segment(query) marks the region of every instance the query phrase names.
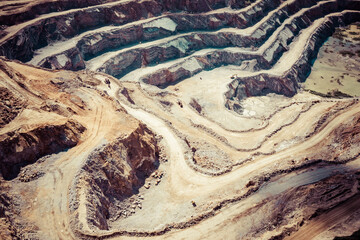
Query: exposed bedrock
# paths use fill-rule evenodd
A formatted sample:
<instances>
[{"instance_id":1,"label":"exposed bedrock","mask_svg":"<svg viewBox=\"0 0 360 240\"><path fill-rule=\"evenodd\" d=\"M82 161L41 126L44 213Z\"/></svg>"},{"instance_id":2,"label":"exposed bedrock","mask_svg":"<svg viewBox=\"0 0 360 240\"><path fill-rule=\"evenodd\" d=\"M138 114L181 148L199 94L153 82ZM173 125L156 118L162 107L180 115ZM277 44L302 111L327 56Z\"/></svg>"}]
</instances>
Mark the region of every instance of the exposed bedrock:
<instances>
[{"instance_id":1,"label":"exposed bedrock","mask_svg":"<svg viewBox=\"0 0 360 240\"><path fill-rule=\"evenodd\" d=\"M311 224L311 220L333 209L340 208L347 204L350 205L351 200L358 198L359 191L358 187L360 182L359 176L360 172L355 172L348 168L348 172L340 174L337 174L314 183L290 189L274 197L266 199L260 206L259 210L263 213L263 217L270 221L264 222L257 222L253 227L257 231L252 238L259 239L262 233L270 230L267 229L283 229L280 231L274 231L271 239L283 239L290 235L290 233L298 231L305 223ZM282 209L281 214L267 209L278 209ZM247 215L252 215L251 210ZM273 208L269 208L269 204L273 206Z\"/></svg>"},{"instance_id":2,"label":"exposed bedrock","mask_svg":"<svg viewBox=\"0 0 360 240\"><path fill-rule=\"evenodd\" d=\"M79 59L88 60L107 51L124 47L141 42L154 40L173 35L182 32L187 32L197 30L215 30L226 27L232 27L241 28L252 25L260 20L260 16L267 13L273 8L280 4L280 0L273 1L271 7L268 0L261 1L253 7L247 10L240 10L236 13L231 12L215 13L203 15L195 14L175 14L164 16L148 22L135 23L130 26L119 27L104 31L100 31L82 36L77 42L76 46L72 47L71 52L77 52ZM227 32L225 33L190 33L176 39L172 40L173 46L173 51L178 53L178 57L188 55L191 51L209 47L244 46L250 46L252 40L254 40L256 33L251 36L243 37L233 32ZM266 34L270 34L270 32L275 30L280 19L284 20L286 16L296 9L298 9L305 5L315 4L316 0L308 0L299 5L299 1L291 2L289 6L285 6L279 15L275 14L271 19L262 25ZM70 49L45 58L37 64L44 67L56 69L68 69L77 70L76 66L67 65L59 66L57 58L61 58L68 57L70 64L72 57L68 55ZM188 41L188 50L184 55L175 47L185 41ZM157 48L156 55L163 55L166 50L166 44L161 44ZM239 21L239 17L249 19L246 21ZM276 26L270 27L271 23L275 23ZM150 63L145 60L145 64ZM296 7L292 7L295 3ZM162 61L160 56L159 61Z\"/></svg>"},{"instance_id":3,"label":"exposed bedrock","mask_svg":"<svg viewBox=\"0 0 360 240\"><path fill-rule=\"evenodd\" d=\"M0 87L0 128L4 126L13 120L23 109L26 101L14 95L9 89L2 87Z\"/></svg>"},{"instance_id":4,"label":"exposed bedrock","mask_svg":"<svg viewBox=\"0 0 360 240\"><path fill-rule=\"evenodd\" d=\"M55 56L52 56L45 59L39 65L42 67L50 69L59 69L76 70L80 70L85 68L85 63L83 58L82 55L77 48L72 48L68 50L67 50L62 53Z\"/></svg>"},{"instance_id":5,"label":"exposed bedrock","mask_svg":"<svg viewBox=\"0 0 360 240\"><path fill-rule=\"evenodd\" d=\"M135 21L161 15L166 12L176 12L180 11L197 12L204 12L218 8L235 5L245 5L245 0L232 1L224 0L198 0L194 1L182 0L164 0L162 1L148 0L146 1L122 1L107 5L101 5L55 15L56 16L41 19L25 27L1 44L0 49L0 55L3 55L10 59L17 59L23 61L28 61L32 58L34 50L45 46L52 42L66 38L70 38L84 31L108 25L121 25ZM235 14L228 14L232 22L238 21L244 23L243 15L238 16ZM263 17L261 9L257 9L257 18ZM269 9L273 1L265 0L266 4ZM213 16L207 16L208 19Z\"/></svg>"},{"instance_id":6,"label":"exposed bedrock","mask_svg":"<svg viewBox=\"0 0 360 240\"><path fill-rule=\"evenodd\" d=\"M142 41L154 40L163 37L167 37L177 32L185 31L218 29L220 27L232 26L240 28L245 24L232 20L231 14L224 14L196 15L177 15L165 16L147 23L142 23L115 30L94 33L83 36L73 48L46 58L39 62L40 66L56 69L62 68L76 70L78 66L70 64L59 65L59 59L68 59L67 63L72 63L73 55L75 51L78 55L77 59L87 60L108 50L114 49ZM186 56L197 50L208 48L241 47L257 47L263 44L266 39L281 25L284 20L304 7L309 7L319 2L315 0L294 0L283 6L275 12L263 23L249 35L239 34L233 31L225 32L204 32L190 33L168 40L168 43L163 42L142 48L140 47L130 51L141 56L143 62L137 66L153 64L175 58ZM265 0L261 6L242 11L244 16L251 20L245 25L255 24L258 19L259 8L265 15L270 9ZM110 68L117 63L117 59L123 59L122 55L127 54L127 52L121 52L112 59L107 60L100 69L113 75L120 75L119 70L116 66L114 70ZM323 8L331 10L338 7L333 1L332 3L324 4ZM276 7L281 1L275 1L272 7ZM239 16L240 12L234 16Z\"/></svg>"},{"instance_id":7,"label":"exposed bedrock","mask_svg":"<svg viewBox=\"0 0 360 240\"><path fill-rule=\"evenodd\" d=\"M140 67L190 55L195 51L206 48L245 47L255 48L261 46L269 37L283 22L287 18L303 8L315 5L319 1L313 0L300 1L296 0L290 2L280 8L255 30L249 35L237 33L233 31L227 31L213 33L209 32L188 33L178 37L166 39L162 42L154 43L149 46L141 46L121 51L102 64L97 70L103 71L114 76L120 77L132 70ZM216 28L234 25L230 17L224 14L190 15L176 15L166 16L146 23L142 23L115 30L93 33L82 37L75 46L70 49L50 56L35 64L48 68L77 70L86 66L84 61L90 59L111 49L124 48L129 44L161 38L183 31L213 29L216 21ZM321 2L294 19L291 24L286 24L278 40L282 43L275 42L265 53L264 57L276 62L277 58L271 59L272 54L282 53L284 45L288 45L301 29L309 25L313 20L332 12L355 7L352 2L343 2L332 1L328 2ZM255 16L249 19L256 19L259 11L265 14L268 9L264 0L263 6L244 11L243 16ZM257 21L248 21L246 25L255 23ZM245 24L234 24L240 28ZM232 64L225 62L222 64Z\"/></svg>"},{"instance_id":8,"label":"exposed bedrock","mask_svg":"<svg viewBox=\"0 0 360 240\"><path fill-rule=\"evenodd\" d=\"M257 47L263 44L288 15L284 14L276 15L261 25L259 29L249 36L238 34L234 32L206 33L193 33L173 39L167 42L156 44L143 48L137 48L125 51L113 57L104 63L98 70L103 71L114 76L121 77L132 70L148 64L153 64L187 56L198 50L206 48L243 47ZM258 60L257 69L262 68L269 68L272 62L275 62L279 56L286 48L281 44L275 44L279 42L288 44L299 32L303 28L311 24L308 14L313 18L322 16L338 8L337 2L328 2L308 11L301 17L295 18L291 24L287 24L279 34L276 40L269 49L275 48L271 56L264 57L260 54L254 53L247 51L234 51L216 50L199 56L195 56L182 62L165 69L160 70L152 75L147 76L144 80L150 84L159 85L184 79L203 70L212 69L219 66L228 64L239 65L245 60ZM311 0L303 2L294 1L292 7L293 11L299 11L304 4L310 6L317 3ZM186 67L191 66L194 71L187 71ZM318 15L313 14L317 9L321 9ZM277 23L272 26L273 20ZM287 33L291 31L292 35ZM289 8L289 6L283 8Z\"/></svg>"},{"instance_id":9,"label":"exposed bedrock","mask_svg":"<svg viewBox=\"0 0 360 240\"><path fill-rule=\"evenodd\" d=\"M29 131L15 131L0 135L0 160L1 174L5 180L9 180L16 177L22 167L32 163L41 157L50 154L59 152L75 146L79 142L81 135L86 129L80 124L74 121L67 121L66 123L59 125L40 126Z\"/></svg>"},{"instance_id":10,"label":"exposed bedrock","mask_svg":"<svg viewBox=\"0 0 360 240\"><path fill-rule=\"evenodd\" d=\"M70 206L73 213L75 212L75 217L74 221L78 223L79 212L76 213L80 204L86 204L87 211L85 219L90 228L103 229L108 229L108 219L119 212L118 204L125 198L130 196L136 192L138 188L144 184L145 178L151 174L158 166L159 149L154 134L144 125L140 123L138 128L128 136L124 138L120 138L98 150L94 151L87 159L76 179L73 196ZM81 201L82 193L85 200ZM82 226L76 225L81 230Z\"/></svg>"},{"instance_id":11,"label":"exposed bedrock","mask_svg":"<svg viewBox=\"0 0 360 240\"><path fill-rule=\"evenodd\" d=\"M158 70L144 77L143 81L149 84L158 85L163 85L178 81L192 76L203 70L208 70L225 65L239 65L244 64L245 69L250 62L256 63L251 68L255 70L264 69L268 69L276 63L285 52L289 50L289 46L298 35L301 30L311 25L314 20L327 14L328 9L324 12L318 9L326 4L310 10L300 17L294 19L291 23L284 26L275 39L262 53L243 51L238 49L226 50L218 50L210 51L202 55L193 56L166 68ZM313 39L308 41L316 41L316 47L320 47L324 40L333 33L335 26L344 25L344 22L354 22L360 20L359 13L350 12L349 14L345 14L348 18L344 17L330 17L330 22L327 16L320 27L328 30L319 30L323 35L317 33L311 35ZM316 56L317 48L308 48L299 61L306 61ZM291 93L284 92L285 95L291 95L295 93L295 88L291 86ZM302 74L307 75L310 69L301 73L300 78L304 80ZM133 68L135 58L132 58L132 62L129 66ZM128 65L122 62L122 68L126 68ZM115 61L114 67L115 71L118 69ZM265 84L260 82L263 80L258 75L260 80L258 84ZM327 24L332 26L326 28ZM336 18L333 23L334 18Z\"/></svg>"},{"instance_id":12,"label":"exposed bedrock","mask_svg":"<svg viewBox=\"0 0 360 240\"><path fill-rule=\"evenodd\" d=\"M114 0L71 0L73 1L67 0L63 0L59 1L47 1L30 4L28 6L24 6L24 10L22 11L11 12L7 14L2 14L0 17L0 25L5 25L9 26L20 23L33 18L38 15L59 11L63 11L69 9L78 8L82 8L95 5L101 4L107 2L116 1Z\"/></svg>"},{"instance_id":13,"label":"exposed bedrock","mask_svg":"<svg viewBox=\"0 0 360 240\"><path fill-rule=\"evenodd\" d=\"M263 73L254 76L244 77L237 77L229 86L229 91L225 94L227 99L234 100L232 99L240 100L246 97L261 95L264 93L272 92L289 96L293 96L297 91L299 82L305 81L311 69L311 60L315 58L317 55L318 50L325 40L334 33L336 27L348 25L349 24L360 20L360 13L350 11L338 16L329 16L324 23L320 25L308 40L307 44L301 56L291 68L287 70L281 75L274 75ZM228 102L226 107L230 107L230 102Z\"/></svg>"}]
</instances>

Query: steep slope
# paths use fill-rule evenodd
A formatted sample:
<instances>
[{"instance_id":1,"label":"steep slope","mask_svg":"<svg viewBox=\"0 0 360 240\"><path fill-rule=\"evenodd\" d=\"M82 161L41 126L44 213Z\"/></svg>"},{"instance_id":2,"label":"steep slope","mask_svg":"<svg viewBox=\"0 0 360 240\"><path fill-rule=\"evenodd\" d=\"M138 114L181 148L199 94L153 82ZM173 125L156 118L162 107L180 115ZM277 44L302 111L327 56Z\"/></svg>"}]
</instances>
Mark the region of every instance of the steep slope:
<instances>
[{"instance_id":1,"label":"steep slope","mask_svg":"<svg viewBox=\"0 0 360 240\"><path fill-rule=\"evenodd\" d=\"M254 1L232 0L161 1L145 0L105 1L15 1L0 3L0 20L9 19L1 34L0 53L5 56L0 62L0 167L0 237L27 239L231 239L331 239L337 236L349 236L360 228L359 208L360 134L359 99L334 91L333 95L313 94L302 89L320 49L331 35L340 33L338 28L360 21L360 2L356 0L260 0ZM358 45L354 37L351 43L339 42L337 44ZM351 53L342 58L350 62ZM353 66L353 75L360 74Z\"/></svg>"},{"instance_id":2,"label":"steep slope","mask_svg":"<svg viewBox=\"0 0 360 240\"><path fill-rule=\"evenodd\" d=\"M108 161L108 157L113 157L112 164L116 164L118 171L117 176L124 174L124 177L116 179L110 173L113 165L109 165L101 179L109 181L110 186L98 185L105 190L105 196L110 198L110 192L114 192L115 196L122 198L132 194L133 188L141 186L145 174L150 174L157 166L158 153L157 144L152 132L139 122L127 115L125 110L115 101L93 86L107 85L88 73L54 72L38 69L1 59L1 75L3 79L1 83L8 106L18 106L11 119L7 118L7 123L1 127L0 149L1 169L4 185L10 187L4 194L4 200L13 202L9 207L4 206L1 217L12 224L11 227L16 228L16 237L25 238L31 235L43 238L53 238L54 234L29 232L33 227L38 228L53 229L51 218L64 221L70 232L70 220L67 214L70 210L66 200L71 196L67 190L76 186L74 179L76 175L86 176L105 167L98 164L101 159ZM45 218L40 216L50 207L54 208L53 213ZM115 183L127 186L123 191L118 191ZM32 199L36 199L37 208L26 208L34 203ZM93 151L105 145L104 150L97 154ZM95 185L89 182L85 186L94 189ZM22 218L18 220L16 212L22 212ZM22 199L15 199L18 194L22 195ZM74 204L79 199L73 199L70 204ZM95 167L90 163L95 161ZM123 165L127 160L129 165ZM124 144L122 148L120 142Z\"/></svg>"}]
</instances>

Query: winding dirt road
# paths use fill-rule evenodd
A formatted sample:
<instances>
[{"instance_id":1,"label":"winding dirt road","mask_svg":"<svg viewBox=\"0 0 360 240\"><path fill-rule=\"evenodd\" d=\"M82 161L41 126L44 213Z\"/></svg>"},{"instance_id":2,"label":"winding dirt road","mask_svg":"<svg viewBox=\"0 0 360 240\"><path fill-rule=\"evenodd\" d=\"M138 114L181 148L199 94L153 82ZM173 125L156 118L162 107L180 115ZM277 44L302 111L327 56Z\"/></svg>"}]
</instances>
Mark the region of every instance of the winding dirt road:
<instances>
[{"instance_id":1,"label":"winding dirt road","mask_svg":"<svg viewBox=\"0 0 360 240\"><path fill-rule=\"evenodd\" d=\"M86 89L82 89L81 92L84 96L89 98L93 104L90 111L85 115L77 115L76 120L83 124L88 129L82 141L77 146L62 154L60 158L53 163L51 169L39 182L39 190L37 198L38 207L33 209L29 214L33 216L34 220L48 239L77 239L70 226L70 219L71 215L69 207L69 200L70 190L74 184L75 176L81 167L87 156L101 143L110 135L113 135L113 132L116 127L116 121L112 120L120 117L112 111L107 111L108 103L100 96ZM87 223L83 221L83 225L86 230Z\"/></svg>"}]
</instances>

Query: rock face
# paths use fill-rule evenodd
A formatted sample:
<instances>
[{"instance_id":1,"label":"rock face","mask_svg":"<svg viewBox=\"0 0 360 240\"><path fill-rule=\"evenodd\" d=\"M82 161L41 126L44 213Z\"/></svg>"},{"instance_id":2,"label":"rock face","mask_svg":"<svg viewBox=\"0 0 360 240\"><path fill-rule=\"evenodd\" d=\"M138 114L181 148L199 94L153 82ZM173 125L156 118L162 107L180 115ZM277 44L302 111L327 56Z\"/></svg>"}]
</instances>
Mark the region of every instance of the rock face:
<instances>
[{"instance_id":1,"label":"rock face","mask_svg":"<svg viewBox=\"0 0 360 240\"><path fill-rule=\"evenodd\" d=\"M43 47L53 41L72 37L84 30L101 26L112 24L125 24L134 21L153 16L157 16L168 11L179 11L202 12L231 5L227 0L204 0L190 1L186 0L180 1L175 0L159 1L150 0L142 2L134 1L105 5L91 7L85 10L71 11L69 13L40 20L24 28L0 46L0 54L10 59L18 59L22 61L26 61L30 60L33 54L33 50ZM244 1L236 1L240 3L235 5L245 5ZM12 46L18 46L15 48Z\"/></svg>"},{"instance_id":2,"label":"rock face","mask_svg":"<svg viewBox=\"0 0 360 240\"><path fill-rule=\"evenodd\" d=\"M193 56L143 77L144 82L157 86L165 85L185 79L205 70L209 70L226 65L243 65L249 61L253 61L252 70L270 69L289 48L301 31L312 25L314 21L331 13L347 10L357 11L360 7L357 1L329 1L319 2L315 0L295 1L282 5L282 1L260 1L247 8L237 10L199 14L210 10L227 6L235 8L245 6L243 1L202 0L173 2L169 0L158 2L153 1L116 3L91 7L83 11L66 12L62 14L38 20L35 24L23 28L0 45L0 53L8 57L26 61L31 59L35 50L58 40L71 38L83 31L111 24L118 25L108 30L97 30L77 36L75 43L65 45L69 48L39 60L37 64L45 68L75 70L84 69L89 60L116 49L125 48L118 53L112 55L95 69L120 78L136 69L188 56L199 50L207 48L221 48L201 55ZM333 17L322 24L322 28L331 30L317 30L322 32L313 36L309 43L316 42L316 46L311 47L304 51L302 59L289 71L288 76L274 77L263 74L244 79L245 85L241 84L238 90L232 89L227 98L251 96L270 91L290 96L294 94L298 86L297 82L307 76L310 69L309 60L315 56L317 47L331 34L334 27L359 20L359 13L349 12L337 20ZM245 28L253 25L278 6L278 8L267 20L263 22L250 34L238 34L232 31L185 33L190 31L207 30L213 31L226 27ZM185 32L181 37L173 37L166 41L159 41L155 44L125 49L132 44L168 37ZM228 47L236 47L258 49L266 43L267 47L258 51L241 51L221 49ZM177 13L166 14L155 19L137 22L140 18L145 19L161 15L168 11ZM298 13L285 24L284 19ZM189 14L177 11L187 11L196 14ZM279 32L274 31L283 24ZM232 87L239 84L233 82ZM276 34L275 39L270 37Z\"/></svg>"},{"instance_id":3,"label":"rock face","mask_svg":"<svg viewBox=\"0 0 360 240\"><path fill-rule=\"evenodd\" d=\"M239 51L215 50L202 55L194 56L175 64L149 74L141 79L146 83L159 86L179 81L192 76L204 70L210 70L225 65L243 65L250 61L254 62L250 70L270 69L289 48L300 32L311 25L314 21L331 13L348 9L359 9L360 5L352 1L341 2L337 1L320 2L313 0L293 1L284 6L263 23L250 35L227 32L206 33L202 32L185 34L180 37L172 38L168 41L161 42L144 47L132 47L114 55L99 66L96 70L101 71L120 78L132 71L142 67L188 56L201 49L208 48L240 47L257 49L267 41L272 34L277 34L276 38L261 52L252 53ZM172 14L144 23L134 24L108 31L96 32L82 36L74 47L43 59L38 64L46 68L78 70L87 67L85 62L112 49L123 48L140 41L148 41L166 37L182 32L209 29L214 30L228 26L243 28L257 21L261 13L266 14L274 7L280 4L280 1L273 2L274 6L270 6L270 2L262 1L250 8L233 13L191 14ZM291 81L286 77L282 77L280 82L278 77L266 76L264 73L261 77L247 78L243 81L248 83L245 87L241 84L239 90L232 89L227 95L231 98L236 90L236 95L250 96L270 91L284 94L288 96L293 95L298 87L297 81ZM310 54L307 59L299 60L304 62L300 71L294 65L291 71L300 79L305 79L310 69L310 65L306 66L308 60L316 56L316 51L308 49L303 58ZM331 29L338 25L346 24L359 20L359 13L352 12L338 20L323 22L323 29L327 24L332 25ZM317 41L315 49L331 34L330 30L313 35L312 41ZM310 7L284 25L278 33L274 32L289 15L297 12L304 7ZM245 16L253 21L240 21Z\"/></svg>"},{"instance_id":4,"label":"rock face","mask_svg":"<svg viewBox=\"0 0 360 240\"><path fill-rule=\"evenodd\" d=\"M149 176L158 166L159 151L156 140L153 133L144 125L140 124L138 128L128 136L118 139L102 148L95 151L88 157L78 176L76 182L77 190L76 197L84 193L86 200L83 202L77 202L81 197L75 198L71 204L73 206L72 211L76 212L80 204L85 204L87 209L86 216L86 221L90 228L105 230L108 229L108 219L112 216L116 216L120 209L116 206L124 199L130 196L136 192L138 188L144 184L145 178Z\"/></svg>"},{"instance_id":5,"label":"rock face","mask_svg":"<svg viewBox=\"0 0 360 240\"><path fill-rule=\"evenodd\" d=\"M262 224L255 224L253 227L258 230L256 235L251 238L256 238L261 236L261 233L271 226L282 229L282 232L272 232L274 238L284 239L290 235L290 233L295 232L300 229L304 222L308 221L312 224L310 219L313 219L325 212L338 206L340 207L349 203L346 200L354 196L356 197L359 191L356 187L359 183L360 179L355 176L360 174L359 172L349 174L351 177L339 174L315 183L293 189L281 194L275 198L271 198L259 206L265 217L272 220ZM277 214L267 211L269 208L269 204L283 209L281 213ZM287 226L282 228L279 226Z\"/></svg>"},{"instance_id":6,"label":"rock face","mask_svg":"<svg viewBox=\"0 0 360 240\"><path fill-rule=\"evenodd\" d=\"M264 93L275 92L273 93L283 94L287 96L293 96L297 91L299 82L304 82L311 69L311 60L315 58L318 50L328 36L331 36L334 32L336 27L346 25L352 22L358 21L360 15L356 12L347 12L346 14L339 16L330 16L324 23L320 25L312 35L303 51L301 58L288 70L281 76L276 76L269 74L262 73L251 77L237 77L229 86L229 90L226 94L226 98L240 100L246 97L262 95ZM227 107L231 108L231 104L228 100Z\"/></svg>"},{"instance_id":7,"label":"rock face","mask_svg":"<svg viewBox=\"0 0 360 240\"><path fill-rule=\"evenodd\" d=\"M156 85L162 85L178 81L192 76L204 70L208 70L225 65L240 65L244 62L251 61L257 62L252 70L269 69L274 65L284 53L288 51L290 45L293 41L303 29L310 26L315 20L336 10L341 10L351 5L339 6L337 2L328 2L314 7L285 25L277 35L275 40L261 53L254 53L219 50L212 51L205 54L188 58L167 68L161 69L144 77L143 81L149 84ZM349 12L342 16L335 16L331 17L323 23L311 37L308 47L303 52L303 56L299 60L297 66L293 66L289 72L289 76L278 78L269 76L262 74L252 77L244 78L247 96L253 96L260 93L264 89L269 89L277 93L290 96L297 92L297 82L304 81L309 72L311 67L310 60L316 56L318 47L324 42L327 37L331 35L336 27L358 21L360 17L357 12ZM111 66L116 65L116 58L109 61L108 69L110 74L118 70L116 67L110 70ZM266 36L265 31L255 40L261 40ZM197 45L191 41L186 41L189 46ZM251 42L250 38L245 40L245 44ZM197 35L203 39L201 33ZM286 78L292 78L292 81ZM270 79L265 82L264 79ZM126 64L121 66L127 67ZM221 39L221 35L217 36Z\"/></svg>"},{"instance_id":8,"label":"rock face","mask_svg":"<svg viewBox=\"0 0 360 240\"><path fill-rule=\"evenodd\" d=\"M62 125L58 125L39 127L26 132L10 132L6 134L0 135L0 161L1 173L4 178L8 180L15 178L19 172L21 167L33 163L42 156L63 151L74 146L79 142L81 134L85 131L85 128L80 124L73 121L69 121Z\"/></svg>"},{"instance_id":9,"label":"rock face","mask_svg":"<svg viewBox=\"0 0 360 240\"><path fill-rule=\"evenodd\" d=\"M49 85L45 86L33 76L28 79L27 76L16 70L4 60L0 58L0 73L2 76L2 81L0 89L0 115L1 119L0 124L0 169L1 175L5 180L10 180L16 177L22 167L35 162L43 156L63 151L75 146L80 140L82 133L86 130L85 127L74 119L67 119L63 116L71 116L71 112L74 113L71 107L66 106L66 93L64 93L64 99L56 102L52 99L53 93L58 94L59 88L54 88ZM51 114L55 119L50 120L47 124L42 123L42 119L46 119L45 115Z\"/></svg>"},{"instance_id":10,"label":"rock face","mask_svg":"<svg viewBox=\"0 0 360 240\"><path fill-rule=\"evenodd\" d=\"M0 54L17 61L0 58L0 232L18 239L103 239L131 237L183 239L191 235L195 239L223 237L229 239L280 239L297 230L324 208L331 209L359 194L360 142L359 99L325 99L303 91L293 98L308 74L319 47L334 29L360 20L360 4L358 0L93 0L58 1L42 0L31 3L21 0L0 3L0 21L8 20L6 26L0 26ZM360 214L351 213L355 220L348 221L360 225ZM239 102L245 97L268 95ZM5 11L16 7L17 2L21 4L18 11ZM340 219L343 223L349 220L344 216Z\"/></svg>"},{"instance_id":11,"label":"rock face","mask_svg":"<svg viewBox=\"0 0 360 240\"><path fill-rule=\"evenodd\" d=\"M78 50L78 49L73 48L69 50L68 50L63 53L56 56L53 56L43 60L40 65L40 66L51 69L62 69L77 70L84 69L85 67L85 63L82 56L80 54Z\"/></svg>"},{"instance_id":12,"label":"rock face","mask_svg":"<svg viewBox=\"0 0 360 240\"><path fill-rule=\"evenodd\" d=\"M247 10L240 10L236 12L205 14L207 15L178 13L159 17L158 19L143 23L134 23L129 26L119 27L112 30L96 32L92 34L88 34L82 37L73 48L44 59L38 63L41 66L49 68L77 70L76 66L69 65L63 66L59 66L56 61L56 57L64 55L71 59L70 52L78 54L78 59L87 60L113 49L124 47L128 45L135 44L140 41L149 41L171 36L183 32L190 32L196 30L214 30L229 26L239 28L243 28L251 25L252 21L258 21L261 15L269 12L274 7L280 4L282 1L270 1L266 0L260 2L255 6ZM245 37L240 36L234 33L230 32L228 33L213 34L211 33L189 34L178 40L174 40L169 44L163 44L146 49L136 50L128 54L137 56L136 61L137 65L132 65L132 69L145 65L157 63L165 61L169 59L186 56L193 51L208 47L218 47L237 46L248 47L253 39L253 36ZM123 73L118 69L122 64L122 60L127 58L119 56L107 62L103 67L105 72L114 75L120 75ZM182 43L188 46L182 51L177 48ZM316 1L307 1L309 5L314 4ZM242 16L246 16L248 20L244 21ZM126 65L128 67L131 63L129 59ZM293 9L299 9L298 3ZM276 26L268 30L274 30ZM115 69L109 69L111 65Z\"/></svg>"},{"instance_id":13,"label":"rock face","mask_svg":"<svg viewBox=\"0 0 360 240\"><path fill-rule=\"evenodd\" d=\"M56 1L50 1L46 0L44 1L38 1L34 2L26 3L22 6L14 11L15 12L5 10L5 13L0 15L0 25L5 25L9 26L23 22L27 20L33 19L37 15L44 14L58 11L62 11L74 8L81 8L108 2L112 0L80 0L70 1L66 0ZM3 8L12 8L4 4Z\"/></svg>"},{"instance_id":14,"label":"rock face","mask_svg":"<svg viewBox=\"0 0 360 240\"><path fill-rule=\"evenodd\" d=\"M22 99L15 96L6 88L0 87L0 128L12 121L19 113L23 108L25 103Z\"/></svg>"}]
</instances>

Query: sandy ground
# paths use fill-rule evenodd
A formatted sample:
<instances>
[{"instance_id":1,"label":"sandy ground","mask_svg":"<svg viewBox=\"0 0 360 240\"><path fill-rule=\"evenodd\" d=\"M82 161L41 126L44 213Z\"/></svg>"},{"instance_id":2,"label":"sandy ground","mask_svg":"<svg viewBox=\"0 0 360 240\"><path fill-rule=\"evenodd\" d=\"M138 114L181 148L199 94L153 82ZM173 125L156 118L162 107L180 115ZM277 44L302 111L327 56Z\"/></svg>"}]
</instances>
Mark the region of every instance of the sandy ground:
<instances>
[{"instance_id":1,"label":"sandy ground","mask_svg":"<svg viewBox=\"0 0 360 240\"><path fill-rule=\"evenodd\" d=\"M358 70L360 67L360 58L359 54L360 48L360 41L355 39L360 37L360 29L358 28L359 24L354 24L342 29L338 32L346 36L343 40L335 37L330 37L326 43L320 48L318 57L313 66L312 71L304 85L305 88L321 93L326 94L334 90L339 90L339 91L352 96L360 96L359 88L360 84L359 80L360 76Z\"/></svg>"},{"instance_id":2,"label":"sandy ground","mask_svg":"<svg viewBox=\"0 0 360 240\"><path fill-rule=\"evenodd\" d=\"M198 202L208 201L207 199L211 199L215 202L220 200L230 192L239 194L246 188L242 187L254 176L258 175L258 169L265 169L272 165L280 166L284 159L293 159L320 143L335 129L344 121L358 112L358 105L352 107L345 113L336 118L332 121L320 132L306 141L291 145L268 157L260 157L259 159L233 169L230 173L217 177L213 177L205 176L194 171L187 165L183 154L184 148L179 138L164 121L158 118L154 115L143 110L132 109L125 106L128 112L132 115L145 123L154 131L163 137L169 149L170 154L169 159L170 165L165 168L167 177L162 182L160 187L154 187L159 189L160 197L155 199L151 198L150 202L144 201L144 206L151 206L155 200L157 205L156 211L140 210L133 216L114 225L116 228L125 229L134 227L139 231L148 231L160 229L165 225L164 220L168 219L171 215L176 217L172 217L171 221L186 221L190 215L195 216L196 212L192 211L189 202L194 199ZM304 115L299 124L302 128L293 128L301 131L311 128L315 123L310 120L315 119L335 103L324 102L319 106L309 110L309 115ZM156 112L157 117L168 119L167 113L161 113L161 110L155 105L147 104L145 108L151 112ZM176 114L177 118L181 115L194 121L195 117L194 111L187 107L184 107L181 114L172 110ZM227 134L214 123L207 121L206 125L216 132L221 131L222 135ZM174 120L171 125L176 128L180 127L179 131L190 133ZM275 135L273 142L284 141L284 134ZM257 139L252 132L245 133L243 138L248 140L252 138ZM201 233L207 232L208 230L189 230L192 235L194 231ZM291 112L297 112L291 109L288 109L282 113L287 115ZM137 98L141 99L140 94L132 94L137 103ZM148 195L144 193L145 199L149 199L149 196L155 196L155 192ZM146 221L141 221L141 219L152 219L151 224ZM241 138L229 140L230 142L239 141ZM304 97L296 96L295 99L304 99ZM202 121L206 121L204 117L198 116ZM293 136L300 135L295 131ZM304 121L310 125L303 125ZM228 217L223 217L221 221ZM217 221L214 225L218 225Z\"/></svg>"},{"instance_id":3,"label":"sandy ground","mask_svg":"<svg viewBox=\"0 0 360 240\"><path fill-rule=\"evenodd\" d=\"M162 89L142 83L141 78L147 74L169 67L197 55L207 54L215 49L203 49L186 58L178 59L157 65L137 69L119 80L101 73L85 72L74 73L66 72L62 73L73 78L80 76L97 79L101 84L91 87L79 87L73 97L84 102L85 107L76 107L77 113L71 117L85 126L87 130L77 146L50 157L45 175L28 184L22 183L12 188L13 194L22 196L29 205L21 208L22 218L35 226L39 239L78 239L79 232L98 238L128 239L149 238L145 233L153 234L152 238L163 239L241 239L255 232L252 222L245 221L248 212L253 211L253 222L264 221L262 211L255 211L260 204L298 187L316 183L340 173L360 171L360 158L356 157L348 163L308 168L286 173L285 169L295 168L307 163L309 154L330 149L331 139L336 130L356 119L359 113L360 102L349 99L326 99L301 90L292 98L272 94L248 98L240 102L244 113L238 114L225 108L225 94L232 76L252 76L261 72L281 76L300 58L308 40L326 18L317 19L310 27L303 30L298 38L291 44L289 49L271 69L257 72L242 71L239 66L223 66L210 71L206 71ZM84 191L80 191L78 217L80 229L75 229L69 204L75 177L90 154L98 147L110 142L122 134L130 134L138 125L139 121L143 122L156 134L162 138L161 142L166 160L161 161L158 171L164 172L164 177L156 185L151 177L147 178L137 194L143 195L142 206L133 215L109 221L110 230L92 229L87 221L88 214ZM360 207L359 195L357 194L299 228L298 232L291 235L290 239L311 239L329 233L329 229L346 221L351 213ZM38 69L9 61L10 66L20 72L39 89L55 99L66 99L66 103L76 105L64 93L50 88L48 80L61 73ZM0 135L12 131L20 126L25 130L48 123L62 123L68 118L52 113L44 113L35 109L26 109L12 122L0 130ZM42 58L75 45L78 40L85 35L116 29L111 26L84 33L73 39L38 50L37 54L30 63L37 64ZM35 19L6 29L9 34L0 41L4 41L21 29L42 19L77 11L73 10L43 15ZM87 62L89 70L96 70L106 61L128 49L104 54ZM281 29L294 18L309 9L303 9L286 20L282 25L255 53L263 55L272 43ZM264 22L289 2L285 2L253 26L244 30L235 30L242 34L251 34ZM137 45L132 48L144 47L174 40L179 35ZM315 69L324 67L315 63L313 72L305 86L311 86L312 79L319 80ZM199 114L189 104L194 98L203 110ZM358 70L356 65L346 72L358 77ZM225 48L229 51L250 52L246 48ZM258 180L275 172L278 176L264 181ZM197 162L195 155L201 151L208 153ZM330 57L320 51L319 62ZM336 113L321 122L322 117L332 111ZM330 47L337 42L330 39L325 47ZM245 195L254 187L260 187L248 196ZM353 64L352 60L345 57L347 64ZM101 6L109 6L123 1L118 1ZM150 21L158 18L144 21L150 24L158 24ZM21 88L11 83L21 93ZM236 31L233 29L223 29L222 31ZM343 105L342 111L335 109ZM34 104L41 99L34 98ZM130 236L136 232L140 236ZM118 109L125 108L126 113ZM349 31L356 31L351 26ZM207 14L225 10L221 9ZM173 29L170 23L167 28Z\"/></svg>"}]
</instances>

